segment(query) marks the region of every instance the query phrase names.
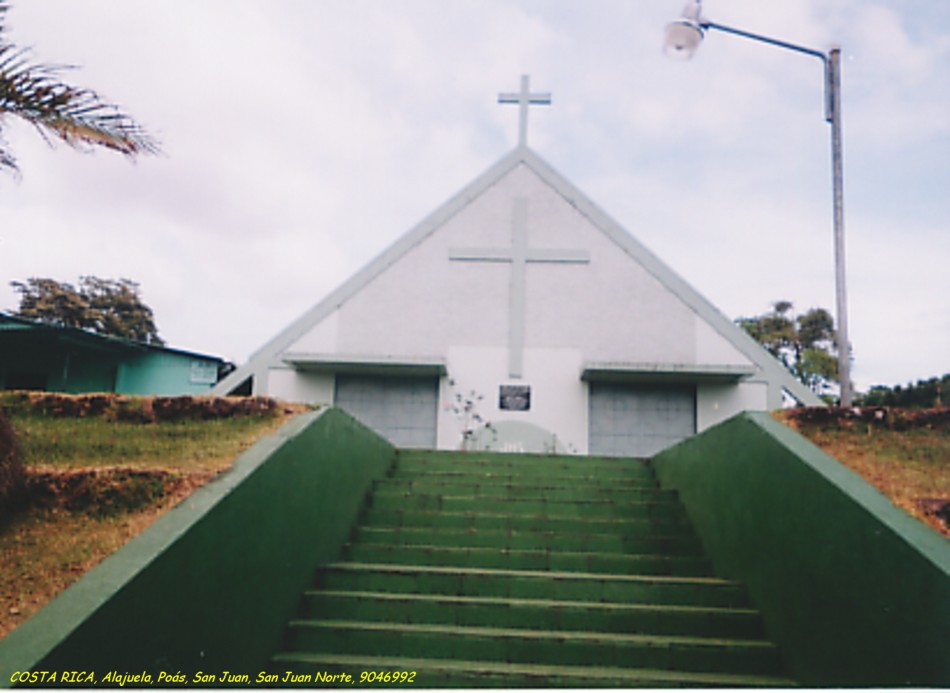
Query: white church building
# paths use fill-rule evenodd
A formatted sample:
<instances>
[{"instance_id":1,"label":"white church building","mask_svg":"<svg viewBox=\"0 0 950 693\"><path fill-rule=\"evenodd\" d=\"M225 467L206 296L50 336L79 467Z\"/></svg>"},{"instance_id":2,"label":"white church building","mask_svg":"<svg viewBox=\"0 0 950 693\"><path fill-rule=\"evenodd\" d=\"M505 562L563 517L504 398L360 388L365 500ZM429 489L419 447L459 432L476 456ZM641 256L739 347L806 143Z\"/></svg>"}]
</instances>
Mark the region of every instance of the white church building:
<instances>
[{"instance_id":1,"label":"white church building","mask_svg":"<svg viewBox=\"0 0 950 693\"><path fill-rule=\"evenodd\" d=\"M269 341L216 388L217 395L242 390L297 402L338 405L400 446L455 449L461 447L466 418L453 410L457 395L474 399L475 410L492 428L478 431L471 445L509 452L558 451L577 454L647 456L745 410L779 409L786 395L808 406L822 402L787 369L526 145L528 108L551 100L548 94L531 94L526 76L518 93L500 95L500 102L520 105L519 145L392 245L367 266Z\"/></svg>"}]
</instances>

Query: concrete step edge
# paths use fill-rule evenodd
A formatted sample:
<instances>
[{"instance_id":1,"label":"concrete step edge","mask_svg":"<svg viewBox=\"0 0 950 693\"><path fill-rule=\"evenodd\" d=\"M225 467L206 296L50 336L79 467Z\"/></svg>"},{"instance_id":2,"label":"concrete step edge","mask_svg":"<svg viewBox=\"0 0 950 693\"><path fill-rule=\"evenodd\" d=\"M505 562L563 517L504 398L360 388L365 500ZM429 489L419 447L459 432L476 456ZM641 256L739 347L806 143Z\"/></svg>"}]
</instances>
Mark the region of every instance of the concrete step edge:
<instances>
[{"instance_id":1,"label":"concrete step edge","mask_svg":"<svg viewBox=\"0 0 950 693\"><path fill-rule=\"evenodd\" d=\"M577 491L595 494L612 494L669 493L673 492L645 480L640 483L617 484L615 479L601 483L572 479L563 479L563 483L553 483L558 480L546 477L542 480L513 480L509 478L492 480L480 478L443 480L430 478L426 476L407 478L394 476L381 479L376 482L377 489L382 490L394 487L421 487L425 489L443 487L485 488L490 489L504 488L513 489L527 489L545 491Z\"/></svg>"},{"instance_id":2,"label":"concrete step edge","mask_svg":"<svg viewBox=\"0 0 950 693\"><path fill-rule=\"evenodd\" d=\"M795 682L784 678L753 675L683 672L669 670L627 669L611 667L589 667L439 659L413 659L303 653L280 653L270 660L282 664L297 664L352 667L355 682L362 671L394 671L466 673L517 677L575 679L587 682L602 681L605 685L646 686L653 684L666 687L685 685L700 687L795 687Z\"/></svg>"},{"instance_id":3,"label":"concrete step edge","mask_svg":"<svg viewBox=\"0 0 950 693\"><path fill-rule=\"evenodd\" d=\"M664 490L654 477L628 478L622 477L563 476L544 474L524 476L508 474L462 474L455 472L422 472L409 474L396 470L392 475L380 480L381 483L388 483L395 486L402 485L426 484L430 485L538 487L543 484L545 488L558 489L579 488L596 492L607 490L630 491L655 490Z\"/></svg>"},{"instance_id":4,"label":"concrete step edge","mask_svg":"<svg viewBox=\"0 0 950 693\"><path fill-rule=\"evenodd\" d=\"M683 529L693 530L683 509L676 517L666 516L609 518L611 517L580 517L568 515L508 512L486 512L461 510L447 511L422 508L385 508L369 506L366 510L381 513L393 513L397 515L433 519L438 517L449 518L462 518L492 520L508 520L515 522L526 520L547 520L557 522L569 522L581 525L597 525L605 523L616 525L633 525L645 523L671 525Z\"/></svg>"},{"instance_id":5,"label":"concrete step edge","mask_svg":"<svg viewBox=\"0 0 950 693\"><path fill-rule=\"evenodd\" d=\"M631 467L651 466L651 458L619 457L579 455L560 455L523 453L503 453L487 451L465 451L431 450L410 451L400 450L397 454L397 459L401 462L423 463L432 462L450 462L456 464L481 464L514 465L522 464L546 466L552 465L579 466Z\"/></svg>"},{"instance_id":6,"label":"concrete step edge","mask_svg":"<svg viewBox=\"0 0 950 693\"><path fill-rule=\"evenodd\" d=\"M398 462L393 468L392 478L422 474L439 477L446 476L486 477L506 477L522 479L542 478L555 479L587 479L595 483L604 480L625 480L630 482L655 480L655 473L653 468L649 466L637 467L576 466L554 465L493 464L414 463Z\"/></svg>"},{"instance_id":7,"label":"concrete step edge","mask_svg":"<svg viewBox=\"0 0 950 693\"><path fill-rule=\"evenodd\" d=\"M709 561L702 555L652 554L617 552L568 551L554 550L498 548L478 546L474 547L458 546L444 546L428 544L401 544L395 545L361 541L344 545L345 550L357 548L361 549L383 551L425 551L433 553L454 553L503 555L531 557L542 556L555 556L567 558L605 558L639 560L672 561Z\"/></svg>"},{"instance_id":8,"label":"concrete step edge","mask_svg":"<svg viewBox=\"0 0 950 693\"><path fill-rule=\"evenodd\" d=\"M448 575L456 574L486 576L534 578L548 580L591 580L647 584L659 584L670 585L683 584L699 586L741 588L741 583L721 578L707 577L641 575L622 575L573 571L542 571L433 566L402 564L390 564L347 562L333 562L323 566L322 570L332 570L348 572L385 572L402 574L413 573L443 574Z\"/></svg>"},{"instance_id":9,"label":"concrete step edge","mask_svg":"<svg viewBox=\"0 0 950 693\"><path fill-rule=\"evenodd\" d=\"M312 589L304 591L306 597L354 598L372 600L396 602L404 601L422 603L431 603L451 605L467 605L484 606L580 609L592 611L614 611L634 613L662 613L705 616L709 617L724 616L758 618L762 615L756 609L737 607L726 607L654 604L622 602L594 602L563 600L499 597L485 597L454 595L435 595L416 593L399 593L360 591Z\"/></svg>"},{"instance_id":10,"label":"concrete step edge","mask_svg":"<svg viewBox=\"0 0 950 693\"><path fill-rule=\"evenodd\" d=\"M384 490L375 490L372 496L384 499L401 499L405 500L427 498L435 498L445 501L472 501L502 503L513 503L520 502L570 506L577 505L600 506L613 505L634 506L680 506L680 501L675 499L675 492L663 491L657 493L674 497L670 499L642 500L621 500L594 498L566 499L523 496L499 496L479 494L435 493L411 491L407 492L399 492Z\"/></svg>"},{"instance_id":11,"label":"concrete step edge","mask_svg":"<svg viewBox=\"0 0 950 693\"><path fill-rule=\"evenodd\" d=\"M545 630L541 631L521 628L385 622L311 619L296 619L289 622L289 628L343 629L382 632L429 634L447 636L508 638L583 642L607 642L632 646L667 647L687 647L725 649L740 649L775 652L777 648L774 643L764 640L657 634L636 634L593 631Z\"/></svg>"},{"instance_id":12,"label":"concrete step edge","mask_svg":"<svg viewBox=\"0 0 950 693\"><path fill-rule=\"evenodd\" d=\"M356 533L367 532L373 534L399 534L408 530L412 533L419 532L435 535L457 536L461 539L474 535L496 535L500 537L525 536L555 539L588 540L594 541L611 539L623 541L657 541L694 542L701 547L697 538L693 535L673 534L628 534L620 535L602 532L567 532L551 530L516 530L494 529L465 529L418 527L362 525L355 527Z\"/></svg>"}]
</instances>

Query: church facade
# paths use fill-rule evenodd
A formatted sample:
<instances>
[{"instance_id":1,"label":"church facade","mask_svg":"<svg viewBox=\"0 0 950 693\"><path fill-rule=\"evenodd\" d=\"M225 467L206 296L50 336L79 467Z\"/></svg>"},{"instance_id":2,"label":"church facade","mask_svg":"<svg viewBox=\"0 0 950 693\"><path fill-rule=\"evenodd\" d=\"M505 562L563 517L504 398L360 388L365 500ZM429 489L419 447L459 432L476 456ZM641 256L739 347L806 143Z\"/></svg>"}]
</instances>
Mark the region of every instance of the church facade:
<instances>
[{"instance_id":1,"label":"church facade","mask_svg":"<svg viewBox=\"0 0 950 693\"><path fill-rule=\"evenodd\" d=\"M820 404L818 397L795 379L784 367L524 143L525 112L519 146L410 231L375 260L272 339L215 389L224 395L243 385L246 391L293 401L339 405L401 446L455 449L463 445L513 452L555 451L580 454L647 456L742 411L779 409L786 394L805 404Z\"/></svg>"}]
</instances>

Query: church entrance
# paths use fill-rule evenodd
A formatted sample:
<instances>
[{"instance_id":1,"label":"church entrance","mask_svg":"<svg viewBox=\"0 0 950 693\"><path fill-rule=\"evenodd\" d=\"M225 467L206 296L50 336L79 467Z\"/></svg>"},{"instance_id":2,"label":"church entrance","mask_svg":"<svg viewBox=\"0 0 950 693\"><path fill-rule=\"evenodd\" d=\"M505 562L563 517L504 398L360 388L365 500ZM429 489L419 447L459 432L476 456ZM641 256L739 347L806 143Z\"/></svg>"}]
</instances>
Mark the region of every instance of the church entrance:
<instances>
[{"instance_id":1,"label":"church entrance","mask_svg":"<svg viewBox=\"0 0 950 693\"><path fill-rule=\"evenodd\" d=\"M438 407L438 377L405 377L339 374L336 378L334 403L399 447L414 448L435 448Z\"/></svg>"},{"instance_id":2,"label":"church entrance","mask_svg":"<svg viewBox=\"0 0 950 693\"><path fill-rule=\"evenodd\" d=\"M591 382L589 397L589 451L591 455L614 456L649 457L696 433L696 391L693 385L630 384Z\"/></svg>"}]
</instances>

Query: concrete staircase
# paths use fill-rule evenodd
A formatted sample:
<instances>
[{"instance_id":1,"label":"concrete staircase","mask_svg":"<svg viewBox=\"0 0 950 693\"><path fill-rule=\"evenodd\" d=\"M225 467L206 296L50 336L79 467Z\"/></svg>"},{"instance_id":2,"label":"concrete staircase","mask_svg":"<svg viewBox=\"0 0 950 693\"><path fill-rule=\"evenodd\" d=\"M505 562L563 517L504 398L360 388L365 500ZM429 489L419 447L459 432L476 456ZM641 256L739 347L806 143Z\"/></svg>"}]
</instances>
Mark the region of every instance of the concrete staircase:
<instances>
[{"instance_id":1,"label":"concrete staircase","mask_svg":"<svg viewBox=\"0 0 950 693\"><path fill-rule=\"evenodd\" d=\"M304 597L300 618L289 623L285 650L272 659L272 670L302 675L348 673L358 684L362 673L385 685L387 672L414 672L413 685L425 687L538 687L787 686L777 648L764 638L761 621L740 584L711 576L710 567L674 493L659 489L648 461L636 460L401 451L392 476L378 483L340 561L324 567Z\"/></svg>"}]
</instances>

